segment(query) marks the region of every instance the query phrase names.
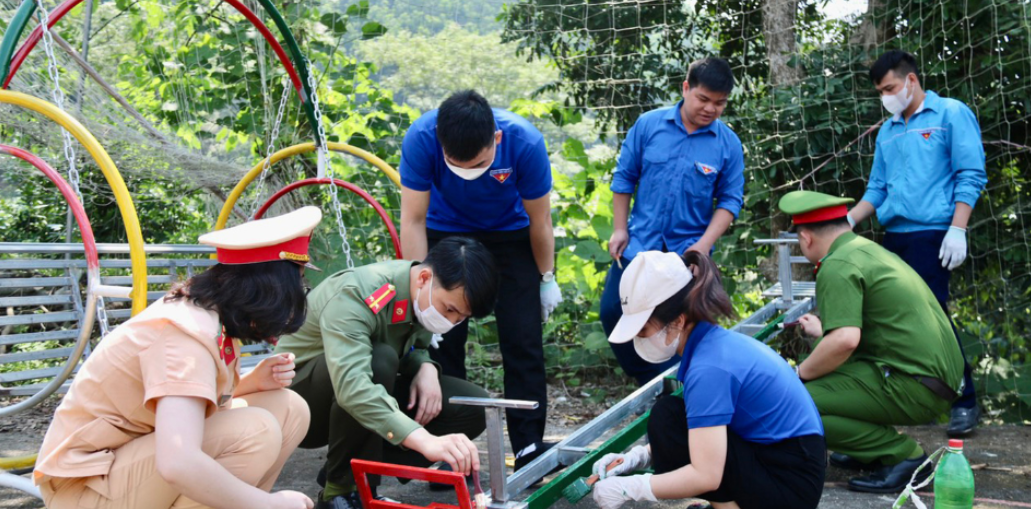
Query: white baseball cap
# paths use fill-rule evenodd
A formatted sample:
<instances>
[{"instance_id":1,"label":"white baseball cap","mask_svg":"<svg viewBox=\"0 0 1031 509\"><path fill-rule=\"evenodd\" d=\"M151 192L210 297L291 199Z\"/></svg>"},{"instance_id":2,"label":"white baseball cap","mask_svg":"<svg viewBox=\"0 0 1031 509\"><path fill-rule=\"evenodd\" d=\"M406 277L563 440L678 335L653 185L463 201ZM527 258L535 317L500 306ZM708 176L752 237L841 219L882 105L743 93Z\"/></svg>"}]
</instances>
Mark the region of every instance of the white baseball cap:
<instances>
[{"instance_id":1,"label":"white baseball cap","mask_svg":"<svg viewBox=\"0 0 1031 509\"><path fill-rule=\"evenodd\" d=\"M688 285L694 276L677 253L654 251L640 252L627 267L620 282L619 291L623 314L608 339L611 343L621 344L630 341L642 330L656 307L664 302Z\"/></svg>"}]
</instances>

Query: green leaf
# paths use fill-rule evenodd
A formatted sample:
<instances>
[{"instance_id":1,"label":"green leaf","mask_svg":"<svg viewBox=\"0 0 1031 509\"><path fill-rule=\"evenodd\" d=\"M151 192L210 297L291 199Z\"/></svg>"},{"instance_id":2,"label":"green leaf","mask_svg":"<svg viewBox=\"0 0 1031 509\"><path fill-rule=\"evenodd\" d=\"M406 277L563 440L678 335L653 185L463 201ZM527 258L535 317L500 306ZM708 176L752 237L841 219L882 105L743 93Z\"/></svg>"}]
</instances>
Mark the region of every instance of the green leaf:
<instances>
[{"instance_id":1,"label":"green leaf","mask_svg":"<svg viewBox=\"0 0 1031 509\"><path fill-rule=\"evenodd\" d=\"M384 35L387 31L386 27L374 21L366 22L362 27L362 40L367 40L376 38Z\"/></svg>"},{"instance_id":2,"label":"green leaf","mask_svg":"<svg viewBox=\"0 0 1031 509\"><path fill-rule=\"evenodd\" d=\"M329 28L334 35L339 37L347 32L347 18L336 13L328 13L320 16L320 23Z\"/></svg>"},{"instance_id":3,"label":"green leaf","mask_svg":"<svg viewBox=\"0 0 1031 509\"><path fill-rule=\"evenodd\" d=\"M348 16L363 17L367 17L369 10L369 4L368 0L362 0L355 4L350 5L347 9L346 13Z\"/></svg>"}]
</instances>

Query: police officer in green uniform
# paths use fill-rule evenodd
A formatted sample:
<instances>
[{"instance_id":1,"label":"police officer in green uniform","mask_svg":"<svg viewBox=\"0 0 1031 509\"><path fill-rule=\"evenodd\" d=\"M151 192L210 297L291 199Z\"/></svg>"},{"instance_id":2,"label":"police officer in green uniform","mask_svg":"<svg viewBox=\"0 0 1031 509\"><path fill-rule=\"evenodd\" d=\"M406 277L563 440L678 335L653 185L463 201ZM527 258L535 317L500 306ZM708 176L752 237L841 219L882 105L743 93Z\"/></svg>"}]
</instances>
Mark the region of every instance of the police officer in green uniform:
<instances>
[{"instance_id":1,"label":"police officer in green uniform","mask_svg":"<svg viewBox=\"0 0 1031 509\"><path fill-rule=\"evenodd\" d=\"M445 461L453 470L468 474L479 467L477 448L471 441L486 429L483 408L449 404L451 396L489 397L483 389L465 380L441 375L439 366L430 360L427 348L431 343L431 334L441 334L470 316L483 317L492 311L497 297L498 277L492 255L474 239L455 237L439 242L421 263L402 260L383 262L346 270L328 277L307 295L307 319L298 332L281 338L275 351L295 353L298 373L291 387L306 400L311 410L311 425L301 447L312 448L328 445L324 489L315 508L357 509L361 507L350 462L354 458L425 467L437 461ZM370 478L374 490L380 480Z\"/></svg>"},{"instance_id":2,"label":"police officer in green uniform","mask_svg":"<svg viewBox=\"0 0 1031 509\"><path fill-rule=\"evenodd\" d=\"M797 368L822 417L828 449L835 451L830 463L847 468L876 467L870 476L850 479L848 487L856 491L890 493L902 490L920 464L928 457L918 443L907 435L898 433L892 425L925 424L946 412L962 388L963 362L952 328L936 298L922 278L904 261L878 244L853 234L846 218L848 204L854 200L808 191L787 193L778 203L782 212L792 215L803 255L816 266L816 301L820 318L805 314L798 323L808 335L819 339L811 355Z\"/></svg>"}]
</instances>

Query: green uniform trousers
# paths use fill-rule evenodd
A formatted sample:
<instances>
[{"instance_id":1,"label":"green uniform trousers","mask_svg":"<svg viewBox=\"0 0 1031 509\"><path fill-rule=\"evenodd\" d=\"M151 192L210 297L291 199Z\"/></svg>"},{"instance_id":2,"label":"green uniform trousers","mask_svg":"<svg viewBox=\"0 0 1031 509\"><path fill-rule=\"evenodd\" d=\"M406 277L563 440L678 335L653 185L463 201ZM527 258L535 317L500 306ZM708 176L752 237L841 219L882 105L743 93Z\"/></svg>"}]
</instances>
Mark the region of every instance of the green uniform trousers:
<instances>
[{"instance_id":1,"label":"green uniform trousers","mask_svg":"<svg viewBox=\"0 0 1031 509\"><path fill-rule=\"evenodd\" d=\"M389 444L376 432L366 429L351 415L337 404L324 355L320 355L301 365L290 388L306 399L311 412L311 423L307 434L299 447L316 448L329 444L325 469L328 481L339 486L355 486L350 460L355 458L397 464L425 467L432 463L417 452ZM442 410L424 429L437 436L461 432L473 440L486 428L484 408L449 404L451 396L489 397L488 392L468 381L441 375ZM374 344L372 358L373 382L384 386L393 396L403 411L408 405L411 379L400 375L398 369L400 360L393 348L384 344ZM371 486L379 486L379 476L369 476ZM417 407L405 413L414 418Z\"/></svg>"},{"instance_id":2,"label":"green uniform trousers","mask_svg":"<svg viewBox=\"0 0 1031 509\"><path fill-rule=\"evenodd\" d=\"M878 462L888 466L897 464L922 450L914 439L895 430L893 425L913 425L931 422L949 409L951 402L941 398L910 376L895 371L886 376L884 369L870 362L856 361L842 365L834 372L805 384L821 415L828 449L840 453L844 453L864 463Z\"/></svg>"}]
</instances>

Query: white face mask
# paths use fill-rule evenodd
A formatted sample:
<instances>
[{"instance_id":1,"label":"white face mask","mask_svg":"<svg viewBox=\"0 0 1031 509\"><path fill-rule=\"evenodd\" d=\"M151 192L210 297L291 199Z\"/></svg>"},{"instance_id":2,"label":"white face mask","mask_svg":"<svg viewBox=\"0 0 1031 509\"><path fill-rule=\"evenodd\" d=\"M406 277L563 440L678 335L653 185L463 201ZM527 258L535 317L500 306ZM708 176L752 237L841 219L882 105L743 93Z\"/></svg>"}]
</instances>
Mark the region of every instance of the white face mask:
<instances>
[{"instance_id":1,"label":"white face mask","mask_svg":"<svg viewBox=\"0 0 1031 509\"><path fill-rule=\"evenodd\" d=\"M659 364L666 362L676 354L679 343L678 338L675 338L667 344L667 327L648 337L635 336L633 339L634 348L637 354L644 360L650 363Z\"/></svg>"},{"instance_id":2,"label":"white face mask","mask_svg":"<svg viewBox=\"0 0 1031 509\"><path fill-rule=\"evenodd\" d=\"M882 106L893 115L901 114L904 111L910 106L913 98L913 94L909 87L909 82L907 78L903 90L896 94L886 95L881 96Z\"/></svg>"},{"instance_id":3,"label":"white face mask","mask_svg":"<svg viewBox=\"0 0 1031 509\"><path fill-rule=\"evenodd\" d=\"M432 302L432 294L433 281L432 276L429 284L429 293L428 308L420 311L419 298L421 294L421 288L417 290L416 298L414 301L414 306L416 313L416 317L422 326L433 334L444 334L450 331L456 324L451 322L442 314L435 307Z\"/></svg>"},{"instance_id":4,"label":"white face mask","mask_svg":"<svg viewBox=\"0 0 1031 509\"><path fill-rule=\"evenodd\" d=\"M481 168L472 168L470 169L457 167L448 162L445 157L444 161L447 167L458 176L466 180L474 180L478 178L490 168L496 158L497 143L494 144L494 156L491 161Z\"/></svg>"}]
</instances>

